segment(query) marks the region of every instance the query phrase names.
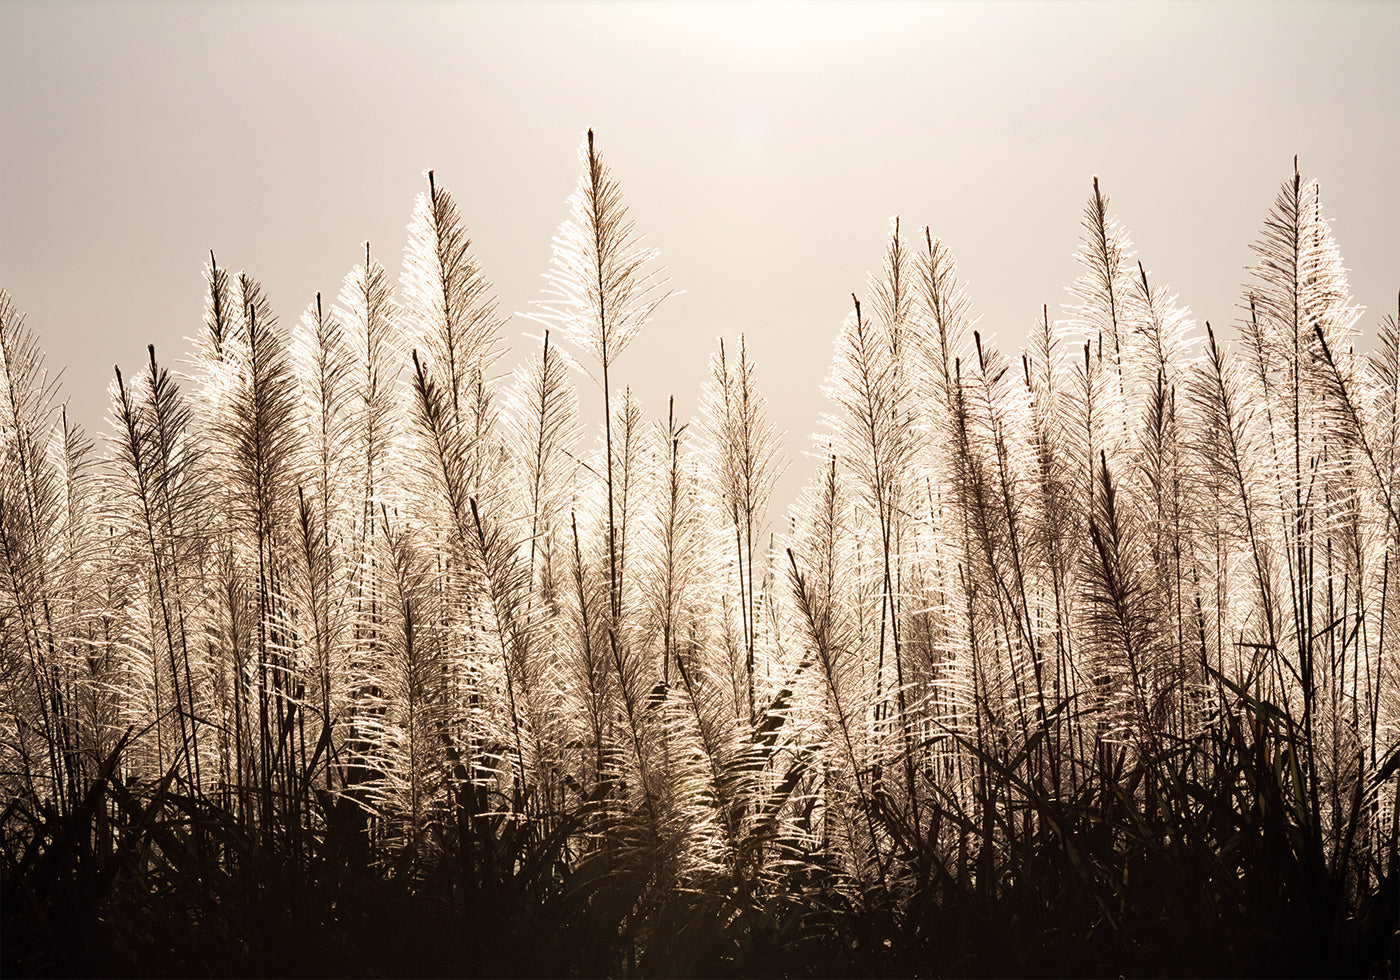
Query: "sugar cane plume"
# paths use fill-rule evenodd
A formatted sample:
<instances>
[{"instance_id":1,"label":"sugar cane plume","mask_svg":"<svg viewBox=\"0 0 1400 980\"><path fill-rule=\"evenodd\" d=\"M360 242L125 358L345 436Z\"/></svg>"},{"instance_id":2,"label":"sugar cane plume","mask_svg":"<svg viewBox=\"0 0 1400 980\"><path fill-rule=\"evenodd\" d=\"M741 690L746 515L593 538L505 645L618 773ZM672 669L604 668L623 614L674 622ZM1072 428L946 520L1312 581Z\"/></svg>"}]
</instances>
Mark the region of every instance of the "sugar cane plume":
<instances>
[{"instance_id":1,"label":"sugar cane plume","mask_svg":"<svg viewBox=\"0 0 1400 980\"><path fill-rule=\"evenodd\" d=\"M1318 184L1292 167L1260 229L1235 314L1199 320L1133 245L1102 181L1089 181L1068 303L1027 310L1022 324L981 323L949 242L895 219L869 242L875 271L848 297L811 442L799 446L774 426L755 332L717 338L693 416L637 396L639 332L671 330L668 282L589 131L532 321L542 329L519 345L468 229L475 193L454 197L433 170L411 208L401 278L369 243L354 244L338 293L303 297L300 318L282 322L262 282L209 253L187 361L147 348L137 370L114 370L105 429L94 439L71 417L16 304L0 295L0 962L10 972L463 972L603 975L1028 973L1058 962L1068 971L1396 973L1400 854L1400 308L1376 317L1355 305ZM152 939L197 918L205 950ZM996 340L991 327L1028 330L1019 352ZM806 485L789 507L782 477L793 466Z\"/></svg>"}]
</instances>

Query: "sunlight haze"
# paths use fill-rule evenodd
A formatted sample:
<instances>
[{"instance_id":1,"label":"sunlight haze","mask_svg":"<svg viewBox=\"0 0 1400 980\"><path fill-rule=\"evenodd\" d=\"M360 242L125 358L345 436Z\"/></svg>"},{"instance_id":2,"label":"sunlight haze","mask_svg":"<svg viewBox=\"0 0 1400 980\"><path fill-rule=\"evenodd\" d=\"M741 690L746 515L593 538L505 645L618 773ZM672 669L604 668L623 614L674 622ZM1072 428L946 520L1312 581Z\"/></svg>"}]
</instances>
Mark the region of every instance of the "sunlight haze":
<instances>
[{"instance_id":1,"label":"sunlight haze","mask_svg":"<svg viewBox=\"0 0 1400 980\"><path fill-rule=\"evenodd\" d=\"M1400 6L1383 3L977 3L304 3L112 4L9 2L0 7L0 102L5 148L0 195L0 281L38 335L75 417L103 432L112 363L139 366L148 342L168 361L184 358L200 322L207 254L261 279L285 327L320 293L333 300L366 241L397 278L410 210L430 168L460 202L477 254L506 314L530 311L578 173L577 147L591 126L640 232L659 250L677 291L617 368L655 418L670 394L691 414L717 337L745 334L790 458L804 452L826 406L821 390L838 326L879 260L892 215L914 234L926 224L954 250L984 331L1013 355L1045 303L1055 317L1078 270L1073 260L1082 209L1096 173L1148 270L1200 318L1233 323L1250 248L1296 152L1304 175L1318 176L1367 331L1393 306L1400 281L1395 160L1400 157L1400 86L1392 69ZM517 315L506 329L519 351L537 326ZM785 484L788 497L809 469L796 461Z\"/></svg>"}]
</instances>

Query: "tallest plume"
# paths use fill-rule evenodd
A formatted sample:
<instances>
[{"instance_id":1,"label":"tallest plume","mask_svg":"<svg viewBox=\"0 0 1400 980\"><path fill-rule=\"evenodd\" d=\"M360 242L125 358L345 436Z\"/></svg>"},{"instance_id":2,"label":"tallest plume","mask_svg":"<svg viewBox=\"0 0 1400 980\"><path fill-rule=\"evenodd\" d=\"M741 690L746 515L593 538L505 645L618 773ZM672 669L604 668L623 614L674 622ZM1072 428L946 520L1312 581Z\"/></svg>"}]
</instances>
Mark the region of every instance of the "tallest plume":
<instances>
[{"instance_id":1,"label":"tallest plume","mask_svg":"<svg viewBox=\"0 0 1400 980\"><path fill-rule=\"evenodd\" d=\"M616 496L609 372L614 361L638 334L667 294L657 294L664 282L655 263L659 252L643 245L623 204L620 188L600 158L591 128L579 155L584 170L569 202L570 214L555 237L545 299L536 302L542 311L534 317L546 326L554 325L575 346L593 356L599 362L604 399L604 439L607 499L607 545L611 619L615 624L622 615L619 526L625 515L619 515Z\"/></svg>"},{"instance_id":2,"label":"tallest plume","mask_svg":"<svg viewBox=\"0 0 1400 980\"><path fill-rule=\"evenodd\" d=\"M554 239L551 269L546 275L549 285L537 319L557 327L574 345L598 359L605 375L612 364L646 324L666 294L657 294L665 282L655 264L659 252L644 245L628 215L619 186L596 149L591 129L579 154L584 170L574 193L569 200L570 214Z\"/></svg>"}]
</instances>

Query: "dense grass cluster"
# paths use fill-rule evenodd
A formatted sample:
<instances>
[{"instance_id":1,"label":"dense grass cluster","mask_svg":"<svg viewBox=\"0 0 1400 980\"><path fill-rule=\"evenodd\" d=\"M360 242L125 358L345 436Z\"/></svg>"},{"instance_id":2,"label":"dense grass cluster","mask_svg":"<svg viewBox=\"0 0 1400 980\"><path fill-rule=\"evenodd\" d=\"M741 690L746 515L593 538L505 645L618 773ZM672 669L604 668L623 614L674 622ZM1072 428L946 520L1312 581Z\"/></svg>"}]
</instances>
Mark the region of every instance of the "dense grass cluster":
<instances>
[{"instance_id":1,"label":"dense grass cluster","mask_svg":"<svg viewBox=\"0 0 1400 980\"><path fill-rule=\"evenodd\" d=\"M969 975L974 974L1397 973L1400 725L1400 330L1390 317L1363 358L1343 268L1312 183L1291 175L1264 226L1232 340L1196 326L1136 260L1096 181L1083 220L1076 302L1058 322L1045 311L1020 358L1007 359L978 333L946 245L893 227L882 265L840 330L808 490L787 515L767 506L786 459L743 341L718 346L696 420L655 419L618 382L617 359L665 297L655 253L643 246L590 134L539 314L539 345L502 378L503 324L452 197L432 180L415 206L398 290L367 248L333 305L316 298L290 330L279 325L257 280L209 262L204 322L184 377L156 359L137 377L116 376L101 449L58 409L34 344L8 298L0 295L0 846L5 974ZM575 369L595 377L602 431L588 437L580 420Z\"/></svg>"}]
</instances>

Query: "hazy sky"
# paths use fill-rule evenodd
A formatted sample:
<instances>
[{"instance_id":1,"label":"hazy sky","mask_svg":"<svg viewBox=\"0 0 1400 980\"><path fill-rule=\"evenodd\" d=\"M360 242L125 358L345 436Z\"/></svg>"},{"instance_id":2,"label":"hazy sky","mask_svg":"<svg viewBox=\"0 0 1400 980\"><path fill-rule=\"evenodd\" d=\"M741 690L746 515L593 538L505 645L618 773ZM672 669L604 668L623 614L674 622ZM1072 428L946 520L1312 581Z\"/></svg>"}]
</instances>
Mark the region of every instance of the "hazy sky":
<instances>
[{"instance_id":1,"label":"hazy sky","mask_svg":"<svg viewBox=\"0 0 1400 980\"><path fill-rule=\"evenodd\" d=\"M1253 242L1296 152L1305 175L1318 177L1367 330L1394 308L1400 276L1400 77L1394 65L1400 3L658 3L0 3L0 284L26 314L79 419L103 432L112 362L137 369L151 341L164 361L182 359L200 325L206 255L260 278L286 327L320 291L333 298L366 241L397 278L409 214L428 167L456 196L504 312L528 311L579 172L576 149L591 125L638 224L681 290L614 369L657 417L673 392L680 412L692 413L715 338L745 333L775 420L800 454L826 405L821 392L838 326L879 258L893 214L912 230L927 224L954 249L983 328L1014 353L1045 302L1054 316L1078 270L1072 259L1092 175L1097 174L1153 278L1168 283L1199 318L1232 324ZM506 329L513 345L539 328L517 316Z\"/></svg>"}]
</instances>

